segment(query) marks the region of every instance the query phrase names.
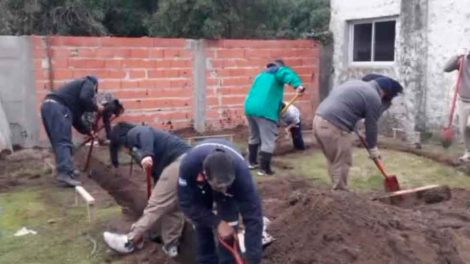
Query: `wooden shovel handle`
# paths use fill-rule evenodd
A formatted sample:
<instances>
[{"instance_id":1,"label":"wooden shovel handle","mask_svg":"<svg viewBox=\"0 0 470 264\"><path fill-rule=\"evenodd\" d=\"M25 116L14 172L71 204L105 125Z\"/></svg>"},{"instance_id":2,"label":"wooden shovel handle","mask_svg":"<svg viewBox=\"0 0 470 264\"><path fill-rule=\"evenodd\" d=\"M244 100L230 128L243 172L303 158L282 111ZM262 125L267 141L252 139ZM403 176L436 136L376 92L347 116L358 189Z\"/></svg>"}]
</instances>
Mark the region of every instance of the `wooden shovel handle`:
<instances>
[{"instance_id":1,"label":"wooden shovel handle","mask_svg":"<svg viewBox=\"0 0 470 264\"><path fill-rule=\"evenodd\" d=\"M383 163L380 159L374 158L373 160L376 166L385 178L388 178L388 175L385 170L385 167ZM370 156L371 154L370 149L369 149L365 140L359 133L356 129L355 132L356 134L360 140L362 144L369 154Z\"/></svg>"},{"instance_id":2,"label":"wooden shovel handle","mask_svg":"<svg viewBox=\"0 0 470 264\"><path fill-rule=\"evenodd\" d=\"M226 249L233 255L236 264L245 264L245 263L239 252L238 247L238 240L235 234L233 237L233 242L231 246L226 240L225 240L220 237L219 236L219 241L225 249Z\"/></svg>"},{"instance_id":3,"label":"wooden shovel handle","mask_svg":"<svg viewBox=\"0 0 470 264\"><path fill-rule=\"evenodd\" d=\"M147 198L150 198L151 193L152 189L152 169L151 167L146 169L146 174L147 190Z\"/></svg>"},{"instance_id":4,"label":"wooden shovel handle","mask_svg":"<svg viewBox=\"0 0 470 264\"><path fill-rule=\"evenodd\" d=\"M376 159L373 159L376 166L382 174L386 179L389 177L385 170L385 167L382 160L378 159L374 158Z\"/></svg>"},{"instance_id":5,"label":"wooden shovel handle","mask_svg":"<svg viewBox=\"0 0 470 264\"><path fill-rule=\"evenodd\" d=\"M455 92L453 97L452 102L451 109L449 117L448 126L446 127L450 128L452 125L453 118L456 106L456 101L461 88L461 85L463 72L465 61L465 56L467 56L468 55L463 55L463 56L460 60L458 76Z\"/></svg>"},{"instance_id":6,"label":"wooden shovel handle","mask_svg":"<svg viewBox=\"0 0 470 264\"><path fill-rule=\"evenodd\" d=\"M289 106L293 104L301 95L300 93L296 93L296 95L282 108L281 113L282 114L286 112Z\"/></svg>"},{"instance_id":7,"label":"wooden shovel handle","mask_svg":"<svg viewBox=\"0 0 470 264\"><path fill-rule=\"evenodd\" d=\"M94 143L94 138L92 135L91 138L90 147L88 151L86 160L84 170L84 172L88 173L88 172L90 165L91 157L93 149Z\"/></svg>"}]
</instances>

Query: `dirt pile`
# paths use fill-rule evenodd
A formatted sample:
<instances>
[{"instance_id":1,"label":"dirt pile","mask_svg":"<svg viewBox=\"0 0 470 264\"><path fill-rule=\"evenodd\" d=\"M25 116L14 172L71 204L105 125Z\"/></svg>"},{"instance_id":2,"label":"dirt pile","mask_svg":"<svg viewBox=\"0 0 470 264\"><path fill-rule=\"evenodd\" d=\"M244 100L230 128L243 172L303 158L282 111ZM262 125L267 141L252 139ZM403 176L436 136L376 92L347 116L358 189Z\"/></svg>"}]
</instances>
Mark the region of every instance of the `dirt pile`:
<instances>
[{"instance_id":1,"label":"dirt pile","mask_svg":"<svg viewBox=\"0 0 470 264\"><path fill-rule=\"evenodd\" d=\"M0 159L0 192L5 191L19 185L40 185L49 182L54 169L53 163L54 163L52 155L47 150L41 149L25 149L23 150L19 150L9 155L3 156Z\"/></svg>"},{"instance_id":2,"label":"dirt pile","mask_svg":"<svg viewBox=\"0 0 470 264\"><path fill-rule=\"evenodd\" d=\"M324 264L369 263L450 263L455 264L470 263L470 224L470 192L466 190L454 189L452 199L443 203L426 205L409 209L399 208L372 201L370 195L345 192L334 192L313 187L307 179L277 176L276 178L264 178L258 184L263 200L264 214L273 221L268 230L277 240L264 251L263 263L274 264L303 264L320 263ZM140 214L145 204L145 191L143 174L138 167L131 178L129 174L129 167L123 166L117 174L110 173L110 168L103 163L93 159L93 180L110 193L123 208L125 213L133 218ZM149 263L167 263L164 254L156 247L146 247L142 253ZM191 248L190 237L187 233L187 245ZM186 259L177 263L191 263Z\"/></svg>"},{"instance_id":3,"label":"dirt pile","mask_svg":"<svg viewBox=\"0 0 470 264\"><path fill-rule=\"evenodd\" d=\"M334 192L326 190L318 190L313 188L307 191L290 193L281 205L286 209L275 218L268 230L278 240L265 250L265 263L284 263L301 264L320 263L324 264L333 263L401 263L470 263L470 256L467 252L470 245L470 234L468 204L462 201L470 197L468 191L458 190L457 202L450 201L442 204L427 205L422 208L403 209L374 202L363 195L343 192Z\"/></svg>"}]
</instances>

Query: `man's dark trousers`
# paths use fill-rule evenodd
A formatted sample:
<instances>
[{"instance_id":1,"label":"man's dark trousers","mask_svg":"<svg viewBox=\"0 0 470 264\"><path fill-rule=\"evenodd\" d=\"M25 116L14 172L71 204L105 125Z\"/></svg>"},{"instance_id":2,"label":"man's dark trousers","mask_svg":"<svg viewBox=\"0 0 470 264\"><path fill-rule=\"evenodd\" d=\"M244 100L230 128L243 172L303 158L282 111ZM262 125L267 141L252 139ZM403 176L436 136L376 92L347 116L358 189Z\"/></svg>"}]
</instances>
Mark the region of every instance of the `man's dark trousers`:
<instances>
[{"instance_id":1,"label":"man's dark trousers","mask_svg":"<svg viewBox=\"0 0 470 264\"><path fill-rule=\"evenodd\" d=\"M197 260L198 264L234 264L235 262L231 253L220 244L214 242L218 239L217 230L212 228L197 226L195 228L197 251ZM213 196L218 196L216 207L218 216L226 222L230 223L238 221L238 210L233 199L222 194L213 192ZM207 199L208 206L212 204L212 199ZM236 231L238 227L234 227Z\"/></svg>"},{"instance_id":2,"label":"man's dark trousers","mask_svg":"<svg viewBox=\"0 0 470 264\"><path fill-rule=\"evenodd\" d=\"M72 115L70 110L65 106L60 103L50 99L46 99L41 106L41 112L43 123L55 155L57 172L60 174L73 175L74 167L72 157Z\"/></svg>"},{"instance_id":3,"label":"man's dark trousers","mask_svg":"<svg viewBox=\"0 0 470 264\"><path fill-rule=\"evenodd\" d=\"M295 148L299 150L304 150L305 148L304 140L303 139L301 129L301 122L290 128L290 132L292 137L292 141Z\"/></svg>"}]
</instances>

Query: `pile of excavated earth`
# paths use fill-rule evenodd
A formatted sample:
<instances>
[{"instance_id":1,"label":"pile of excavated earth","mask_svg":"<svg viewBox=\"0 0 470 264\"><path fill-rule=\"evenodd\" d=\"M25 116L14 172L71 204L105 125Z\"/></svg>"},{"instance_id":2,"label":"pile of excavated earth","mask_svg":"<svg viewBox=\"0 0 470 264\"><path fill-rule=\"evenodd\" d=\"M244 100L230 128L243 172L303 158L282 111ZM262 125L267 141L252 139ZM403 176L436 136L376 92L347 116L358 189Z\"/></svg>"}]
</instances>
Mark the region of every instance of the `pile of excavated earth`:
<instances>
[{"instance_id":1,"label":"pile of excavated earth","mask_svg":"<svg viewBox=\"0 0 470 264\"><path fill-rule=\"evenodd\" d=\"M307 181L294 175L279 175L271 179L261 181L258 186L263 199L264 213L271 221L267 231L277 240L264 250L264 263L276 264L347 263L446 263L459 264L470 263L470 191L462 189L452 189L452 199L438 203L417 205L406 209L372 200L372 194L359 194L351 192L336 192L316 187ZM141 176L128 177L129 168L125 166L116 174L109 173L109 166L96 159L92 159L92 169L91 178L110 194L123 209L123 212L130 222L141 213L145 205L145 186ZM166 260L157 246L147 245L139 254L145 254L146 263L172 263ZM20 184L6 181L11 170L7 168L22 162L0 161L0 178L5 180L0 183L5 191L9 185ZM184 246L190 251L191 245L190 230L188 230ZM192 263L190 254L184 258L179 259L179 263ZM46 154L38 149L35 155L42 161ZM127 223L118 227L126 231ZM135 176L141 173L137 167ZM42 165L46 171L48 165ZM29 174L29 178L38 176Z\"/></svg>"}]
</instances>

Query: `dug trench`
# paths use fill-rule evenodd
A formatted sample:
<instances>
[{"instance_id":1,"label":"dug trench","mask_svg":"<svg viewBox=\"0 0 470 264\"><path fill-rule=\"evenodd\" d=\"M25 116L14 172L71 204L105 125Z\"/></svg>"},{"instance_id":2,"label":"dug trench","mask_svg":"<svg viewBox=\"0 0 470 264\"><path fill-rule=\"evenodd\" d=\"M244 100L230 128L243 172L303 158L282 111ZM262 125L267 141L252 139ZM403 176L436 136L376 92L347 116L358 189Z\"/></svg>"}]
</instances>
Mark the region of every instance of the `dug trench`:
<instances>
[{"instance_id":1,"label":"dug trench","mask_svg":"<svg viewBox=\"0 0 470 264\"><path fill-rule=\"evenodd\" d=\"M470 263L470 204L470 190L452 188L452 199L441 203L420 205L405 209L372 201L372 194L361 194L350 192L335 192L314 185L308 180L298 177L291 170L270 179L263 179L258 182L258 187L262 196L264 213L272 221L268 230L277 240L264 250L263 263L284 264L337 263L449 263L456 264ZM140 215L145 205L146 198L145 183L140 168L134 168L133 176L129 178L129 166L124 166L115 174L111 173L110 166L94 157L92 163L93 172L91 177L121 205L125 216L135 219ZM150 263L175 263L165 258L162 252L154 246L147 246L138 254L148 254L145 258ZM194 263L192 253L191 226L187 225L182 252L188 255L177 260L176 263ZM121 226L119 231L124 232L129 228ZM83 158L85 151L77 156Z\"/></svg>"}]
</instances>

